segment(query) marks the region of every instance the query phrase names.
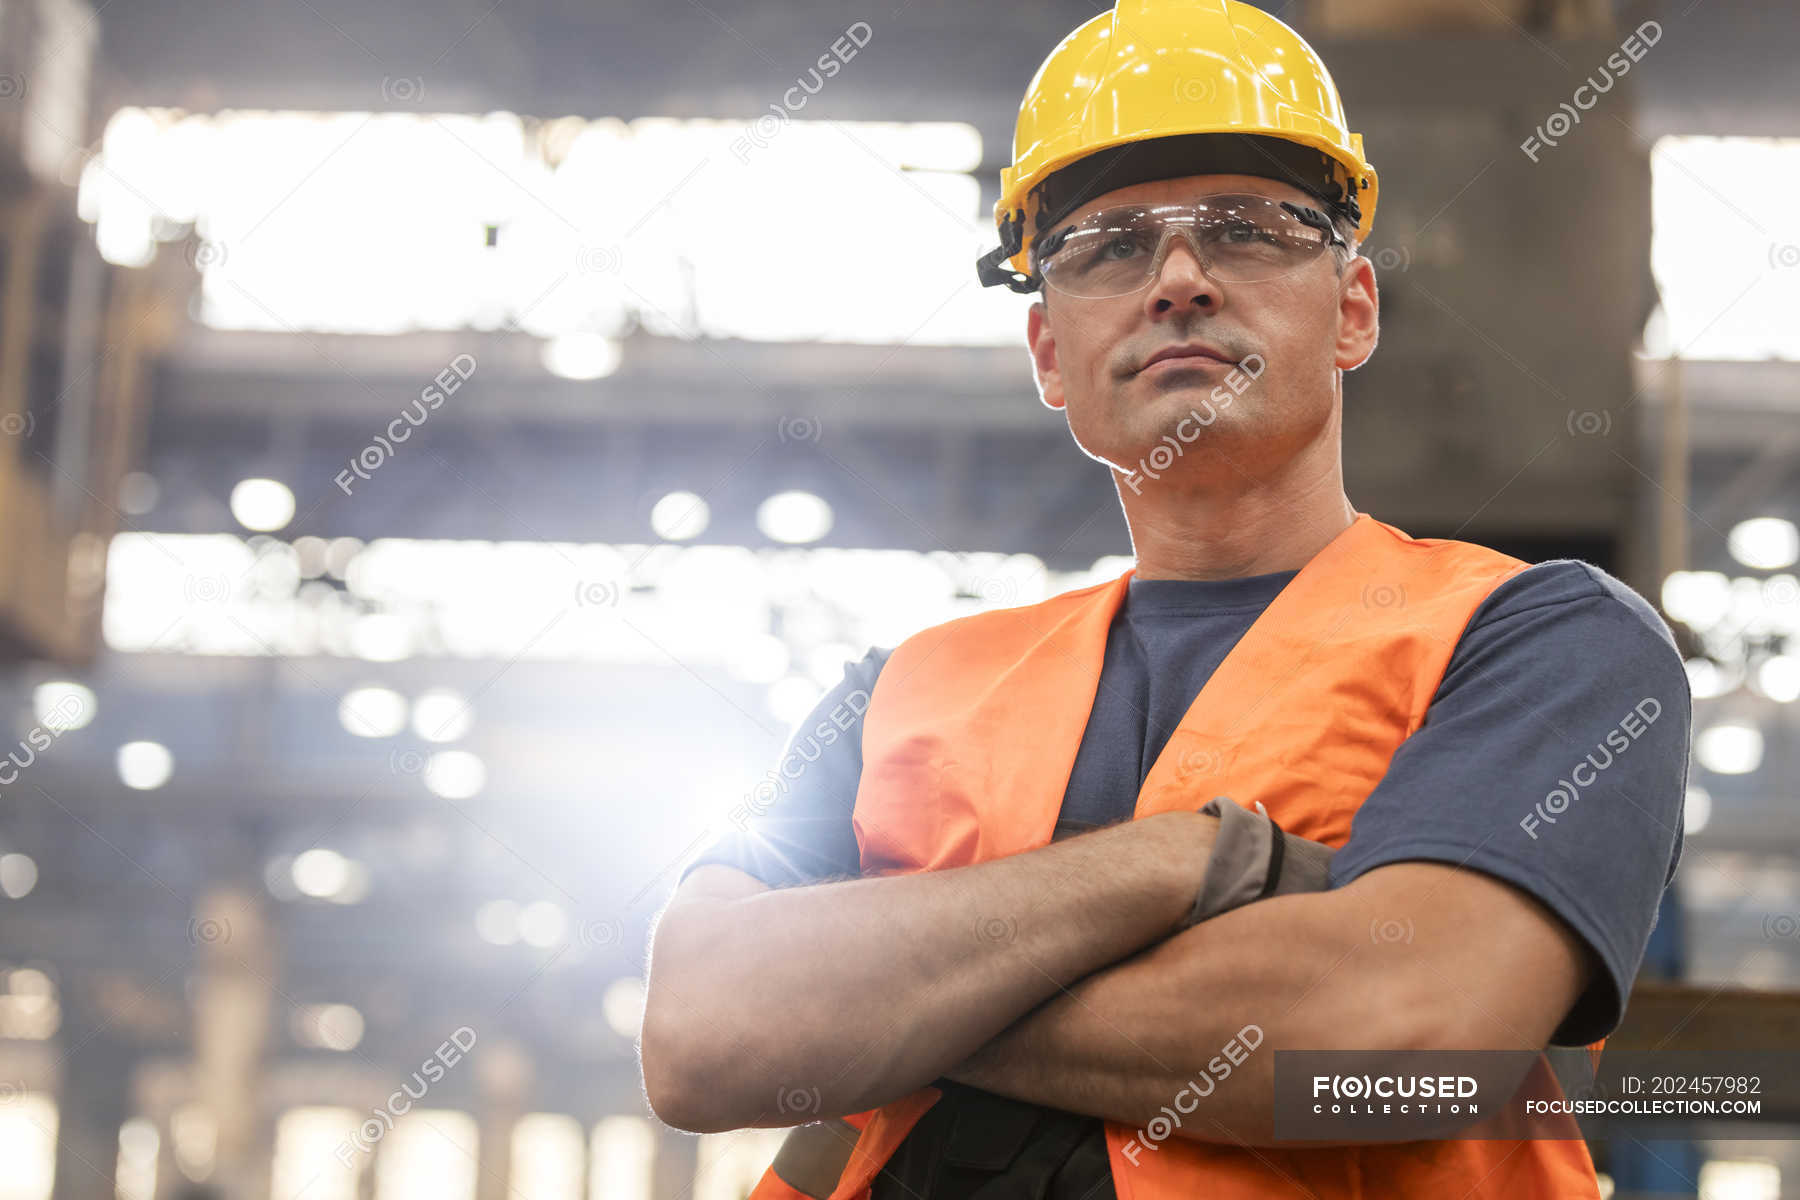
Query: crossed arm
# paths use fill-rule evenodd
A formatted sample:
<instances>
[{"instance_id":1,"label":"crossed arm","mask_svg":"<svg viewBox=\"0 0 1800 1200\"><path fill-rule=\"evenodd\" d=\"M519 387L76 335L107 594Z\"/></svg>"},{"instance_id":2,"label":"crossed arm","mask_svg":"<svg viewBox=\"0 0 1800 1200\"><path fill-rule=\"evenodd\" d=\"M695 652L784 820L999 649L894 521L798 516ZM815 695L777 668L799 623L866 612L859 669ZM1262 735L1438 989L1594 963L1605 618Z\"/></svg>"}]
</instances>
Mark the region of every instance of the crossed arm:
<instances>
[{"instance_id":1,"label":"crossed arm","mask_svg":"<svg viewBox=\"0 0 1800 1200\"><path fill-rule=\"evenodd\" d=\"M957 1081L1012 1097L1144 1128L1183 1092L1201 1098L1176 1135L1204 1141L1271 1145L1274 1049L1542 1049L1585 985L1592 952L1556 917L1527 894L1488 875L1440 863L1402 862L1376 869L1336 891L1275 897L1224 913L1062 991L945 1074ZM1253 1023L1264 1040L1205 1095L1187 1083L1207 1080L1206 1066Z\"/></svg>"},{"instance_id":2,"label":"crossed arm","mask_svg":"<svg viewBox=\"0 0 1800 1200\"><path fill-rule=\"evenodd\" d=\"M1336 891L1273 897L1174 933L1201 880L1214 819L1177 812L1114 826L1020 855L956 870L771 890L730 867L701 866L686 880L655 930L642 1047L645 1089L654 1111L671 1125L697 1131L785 1125L886 1104L942 1076L1027 1101L1143 1127L1248 1023L1261 1027L1264 1041L1184 1123L1179 1137L1270 1145L1273 1049L1542 1049L1593 970L1584 944L1532 897L1482 873L1424 861L1389 864Z\"/></svg>"}]
</instances>

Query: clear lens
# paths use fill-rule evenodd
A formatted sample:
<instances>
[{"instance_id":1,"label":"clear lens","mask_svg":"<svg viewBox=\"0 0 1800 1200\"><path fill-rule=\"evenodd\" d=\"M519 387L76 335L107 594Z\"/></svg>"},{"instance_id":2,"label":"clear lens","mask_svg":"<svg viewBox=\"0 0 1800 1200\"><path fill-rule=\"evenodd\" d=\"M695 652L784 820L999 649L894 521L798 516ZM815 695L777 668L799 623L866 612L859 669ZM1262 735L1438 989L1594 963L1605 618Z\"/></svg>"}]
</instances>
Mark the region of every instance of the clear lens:
<instances>
[{"instance_id":1,"label":"clear lens","mask_svg":"<svg viewBox=\"0 0 1800 1200\"><path fill-rule=\"evenodd\" d=\"M1270 197L1246 194L1213 196L1191 205L1125 205L1104 209L1043 237L1039 268L1047 284L1072 297L1098 299L1128 294L1148 284L1166 255L1170 235L1186 236L1207 273L1224 282L1250 282L1280 277L1304 265L1324 250L1330 240L1326 232L1300 220Z\"/></svg>"}]
</instances>

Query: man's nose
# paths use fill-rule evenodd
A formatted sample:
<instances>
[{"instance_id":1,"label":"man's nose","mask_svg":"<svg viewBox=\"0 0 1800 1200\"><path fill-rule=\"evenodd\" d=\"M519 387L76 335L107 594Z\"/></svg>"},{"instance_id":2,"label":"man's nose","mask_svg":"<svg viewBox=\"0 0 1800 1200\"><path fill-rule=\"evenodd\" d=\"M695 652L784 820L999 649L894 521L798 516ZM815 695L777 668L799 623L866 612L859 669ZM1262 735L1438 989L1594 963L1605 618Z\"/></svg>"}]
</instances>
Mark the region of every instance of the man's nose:
<instances>
[{"instance_id":1,"label":"man's nose","mask_svg":"<svg viewBox=\"0 0 1800 1200\"><path fill-rule=\"evenodd\" d=\"M1146 306L1152 316L1188 306L1215 313L1222 303L1222 291L1218 282L1206 272L1191 233L1177 227L1167 233L1162 260L1146 296Z\"/></svg>"}]
</instances>

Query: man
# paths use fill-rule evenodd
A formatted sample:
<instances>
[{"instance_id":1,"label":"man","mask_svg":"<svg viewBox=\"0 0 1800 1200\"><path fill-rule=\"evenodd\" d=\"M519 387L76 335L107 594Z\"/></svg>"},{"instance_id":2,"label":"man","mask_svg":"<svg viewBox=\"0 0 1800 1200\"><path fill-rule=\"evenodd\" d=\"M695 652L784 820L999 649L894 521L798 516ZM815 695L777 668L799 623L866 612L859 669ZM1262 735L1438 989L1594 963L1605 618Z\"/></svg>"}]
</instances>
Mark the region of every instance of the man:
<instances>
[{"instance_id":1,"label":"man","mask_svg":"<svg viewBox=\"0 0 1800 1200\"><path fill-rule=\"evenodd\" d=\"M861 712L743 834L730 834L689 862L655 934L642 1047L647 1096L660 1117L690 1131L798 1125L755 1193L765 1197L1318 1196L1598 1197L1592 1163L1580 1140L1471 1140L1293 1146L1274 1139L1273 1049L1591 1049L1615 1027L1680 848L1691 702L1671 635L1650 606L1610 575L1577 560L1530 565L1465 542L1416 540L1352 507L1341 486L1342 378L1375 350L1379 308L1372 264L1355 252L1373 220L1376 180L1317 56L1287 27L1235 0L1123 0L1058 45L1027 92L997 214L1003 245L980 264L983 281L1043 292L1026 329L1041 398L1117 481L1138 565L1111 583L938 626L854 663L800 731Z\"/></svg>"}]
</instances>

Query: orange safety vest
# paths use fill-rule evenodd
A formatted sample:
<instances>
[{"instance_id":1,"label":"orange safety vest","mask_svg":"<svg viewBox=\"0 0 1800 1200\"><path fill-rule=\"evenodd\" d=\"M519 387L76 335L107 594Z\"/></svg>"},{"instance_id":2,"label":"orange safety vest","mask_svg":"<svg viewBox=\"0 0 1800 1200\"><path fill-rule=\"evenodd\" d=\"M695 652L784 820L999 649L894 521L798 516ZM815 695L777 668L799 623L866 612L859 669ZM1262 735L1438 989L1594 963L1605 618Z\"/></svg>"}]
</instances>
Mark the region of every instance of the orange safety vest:
<instances>
[{"instance_id":1,"label":"orange safety vest","mask_svg":"<svg viewBox=\"0 0 1800 1200\"><path fill-rule=\"evenodd\" d=\"M1529 564L1473 543L1417 538L1361 512L1281 590L1214 672L1162 750L1138 794L1133 817L1197 807L1216 795L1262 804L1285 831L1339 848L1348 840L1354 814L1386 772L1398 745L1421 726L1457 642L1484 597ZM864 718L862 774L853 813L864 876L939 870L1002 858L1049 844L1095 697L1111 622L1128 592L1131 572L1030 606L979 613L927 629L902 641L883 667ZM1137 1130L1108 1120L1106 1138L1118 1200L1249 1200L1280 1195L1345 1200L1451 1196L1479 1200L1598 1200L1593 1162L1582 1140L1444 1140L1331 1147L1240 1146L1173 1138L1131 1163L1122 1152ZM867 1200L873 1178L942 1090L929 1086L851 1120L862 1132L830 1200ZM794 1200L803 1196L769 1170L751 1200ZM1595 1061L1604 1038L1587 1047Z\"/></svg>"}]
</instances>

